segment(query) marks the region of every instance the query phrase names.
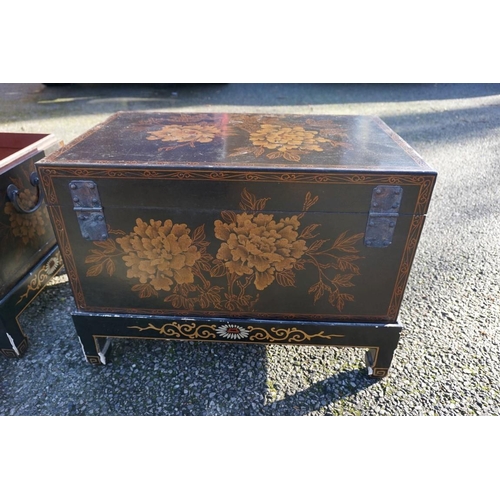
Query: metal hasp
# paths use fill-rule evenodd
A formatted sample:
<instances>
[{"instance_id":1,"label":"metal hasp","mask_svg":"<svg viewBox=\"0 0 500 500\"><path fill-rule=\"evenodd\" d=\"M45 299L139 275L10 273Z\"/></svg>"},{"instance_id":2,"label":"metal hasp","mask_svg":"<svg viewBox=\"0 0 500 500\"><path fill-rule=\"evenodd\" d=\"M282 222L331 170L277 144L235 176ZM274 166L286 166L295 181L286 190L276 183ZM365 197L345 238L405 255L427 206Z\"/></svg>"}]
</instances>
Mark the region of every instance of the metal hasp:
<instances>
[{"instance_id":1,"label":"metal hasp","mask_svg":"<svg viewBox=\"0 0 500 500\"><path fill-rule=\"evenodd\" d=\"M387 247L392 243L392 239L395 229L403 192L403 190L400 186L384 185L378 185L373 190L370 209L366 230L364 242L365 246L379 248Z\"/></svg>"},{"instance_id":2,"label":"metal hasp","mask_svg":"<svg viewBox=\"0 0 500 500\"><path fill-rule=\"evenodd\" d=\"M69 186L74 208L83 238L92 241L102 241L108 238L107 226L101 204L97 186L93 181L85 180L74 180L69 183Z\"/></svg>"}]
</instances>

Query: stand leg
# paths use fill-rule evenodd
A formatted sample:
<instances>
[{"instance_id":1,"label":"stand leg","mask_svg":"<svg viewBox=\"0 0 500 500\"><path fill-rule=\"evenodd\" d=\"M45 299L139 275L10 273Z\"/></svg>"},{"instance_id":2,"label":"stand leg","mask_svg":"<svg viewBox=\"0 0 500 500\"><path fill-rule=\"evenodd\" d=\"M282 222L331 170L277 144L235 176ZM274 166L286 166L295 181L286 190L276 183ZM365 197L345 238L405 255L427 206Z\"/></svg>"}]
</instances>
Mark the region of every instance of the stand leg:
<instances>
[{"instance_id":1,"label":"stand leg","mask_svg":"<svg viewBox=\"0 0 500 500\"><path fill-rule=\"evenodd\" d=\"M0 351L6 358L17 358L22 356L26 352L28 345L27 337L23 334L15 318L4 318L0 317Z\"/></svg>"},{"instance_id":2,"label":"stand leg","mask_svg":"<svg viewBox=\"0 0 500 500\"><path fill-rule=\"evenodd\" d=\"M86 360L93 365L106 365L109 361L109 357L111 349L111 339L107 338L100 338L89 335L78 335Z\"/></svg>"},{"instance_id":3,"label":"stand leg","mask_svg":"<svg viewBox=\"0 0 500 500\"><path fill-rule=\"evenodd\" d=\"M85 357L88 362L93 365L104 365L108 362L111 349L111 339L105 337L97 336L87 333L80 323L81 317L73 315L73 320L82 348Z\"/></svg>"},{"instance_id":4,"label":"stand leg","mask_svg":"<svg viewBox=\"0 0 500 500\"><path fill-rule=\"evenodd\" d=\"M0 351L6 358L17 358L21 356L26 352L28 345L28 338L22 331L18 321L19 316L34 299L38 296L53 276L58 273L62 265L62 260L58 247L54 246L36 265L31 271L24 276L0 301Z\"/></svg>"},{"instance_id":5,"label":"stand leg","mask_svg":"<svg viewBox=\"0 0 500 500\"><path fill-rule=\"evenodd\" d=\"M387 376L394 354L395 348L388 347L378 348L369 348L365 356L368 371L368 375L373 378L382 378Z\"/></svg>"}]
</instances>

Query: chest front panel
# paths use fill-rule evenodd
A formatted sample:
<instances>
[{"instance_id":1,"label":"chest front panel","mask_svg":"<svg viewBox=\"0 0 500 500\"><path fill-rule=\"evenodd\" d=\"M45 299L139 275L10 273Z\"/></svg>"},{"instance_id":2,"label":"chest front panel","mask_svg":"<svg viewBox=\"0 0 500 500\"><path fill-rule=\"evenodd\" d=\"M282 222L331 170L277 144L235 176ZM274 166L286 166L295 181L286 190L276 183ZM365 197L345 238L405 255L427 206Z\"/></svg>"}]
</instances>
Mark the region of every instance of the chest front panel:
<instances>
[{"instance_id":1,"label":"chest front panel","mask_svg":"<svg viewBox=\"0 0 500 500\"><path fill-rule=\"evenodd\" d=\"M424 219L424 211L433 183L433 176L390 176L383 174L360 175L343 173L222 170L217 171L174 169L93 168L41 167L40 171L51 206L50 210L73 287L78 308L83 311L174 315L274 318L284 319L390 321L396 318ZM387 246L373 247L365 240L375 190L389 186L401 190L391 241ZM73 184L84 181L96 185L106 234L104 239L86 239L79 218L83 213L75 208Z\"/></svg>"}]
</instances>

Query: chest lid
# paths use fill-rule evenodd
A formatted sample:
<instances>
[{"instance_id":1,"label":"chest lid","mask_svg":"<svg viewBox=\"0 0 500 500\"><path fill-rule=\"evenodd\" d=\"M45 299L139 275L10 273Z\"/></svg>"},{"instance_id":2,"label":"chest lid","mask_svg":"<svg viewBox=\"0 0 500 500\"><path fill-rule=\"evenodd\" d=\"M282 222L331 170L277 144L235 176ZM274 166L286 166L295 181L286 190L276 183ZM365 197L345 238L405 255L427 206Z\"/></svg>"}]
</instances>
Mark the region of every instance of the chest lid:
<instances>
[{"instance_id":1,"label":"chest lid","mask_svg":"<svg viewBox=\"0 0 500 500\"><path fill-rule=\"evenodd\" d=\"M358 213L379 212L387 214L390 210L378 210L373 203L391 208L395 203L399 214L426 214L436 174L403 140L378 118L365 116L328 116L233 114L202 114L151 112L119 112L38 164L49 204L70 206L74 204L75 192L67 187L77 180L95 182L103 204L109 207L161 207L169 209L203 210L209 206L215 210L230 210L240 205L240 193L244 186L248 192L261 192L264 184L270 186L264 196L273 198L274 208L284 211L297 211L297 199L304 199L309 191L317 194L321 201L314 206L313 211L336 213ZM403 194L386 186L401 186ZM381 199L377 200L377 188L381 189Z\"/></svg>"},{"instance_id":2,"label":"chest lid","mask_svg":"<svg viewBox=\"0 0 500 500\"><path fill-rule=\"evenodd\" d=\"M168 167L205 168L221 167L232 168L276 168L286 170L335 170L419 173L432 173L432 169L396 134L378 117L362 116L223 114L202 114L151 112L119 112L72 142L44 162L52 164L70 164L104 166Z\"/></svg>"}]
</instances>

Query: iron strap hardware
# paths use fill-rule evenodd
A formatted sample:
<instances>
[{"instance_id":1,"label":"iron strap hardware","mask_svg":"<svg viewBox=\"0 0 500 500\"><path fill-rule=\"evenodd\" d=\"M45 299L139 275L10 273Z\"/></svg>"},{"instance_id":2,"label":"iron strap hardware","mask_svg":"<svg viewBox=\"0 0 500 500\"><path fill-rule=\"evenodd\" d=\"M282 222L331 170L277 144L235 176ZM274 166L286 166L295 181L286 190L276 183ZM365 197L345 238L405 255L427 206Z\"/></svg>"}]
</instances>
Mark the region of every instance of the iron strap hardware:
<instances>
[{"instance_id":1,"label":"iron strap hardware","mask_svg":"<svg viewBox=\"0 0 500 500\"><path fill-rule=\"evenodd\" d=\"M74 208L83 238L93 241L102 241L108 239L108 232L97 186L93 181L85 180L74 180L69 183L69 186Z\"/></svg>"},{"instance_id":2,"label":"iron strap hardware","mask_svg":"<svg viewBox=\"0 0 500 500\"><path fill-rule=\"evenodd\" d=\"M368 247L382 248L391 245L396 225L403 192L403 190L400 186L384 185L378 185L373 190L372 197L365 234L364 244Z\"/></svg>"}]
</instances>

